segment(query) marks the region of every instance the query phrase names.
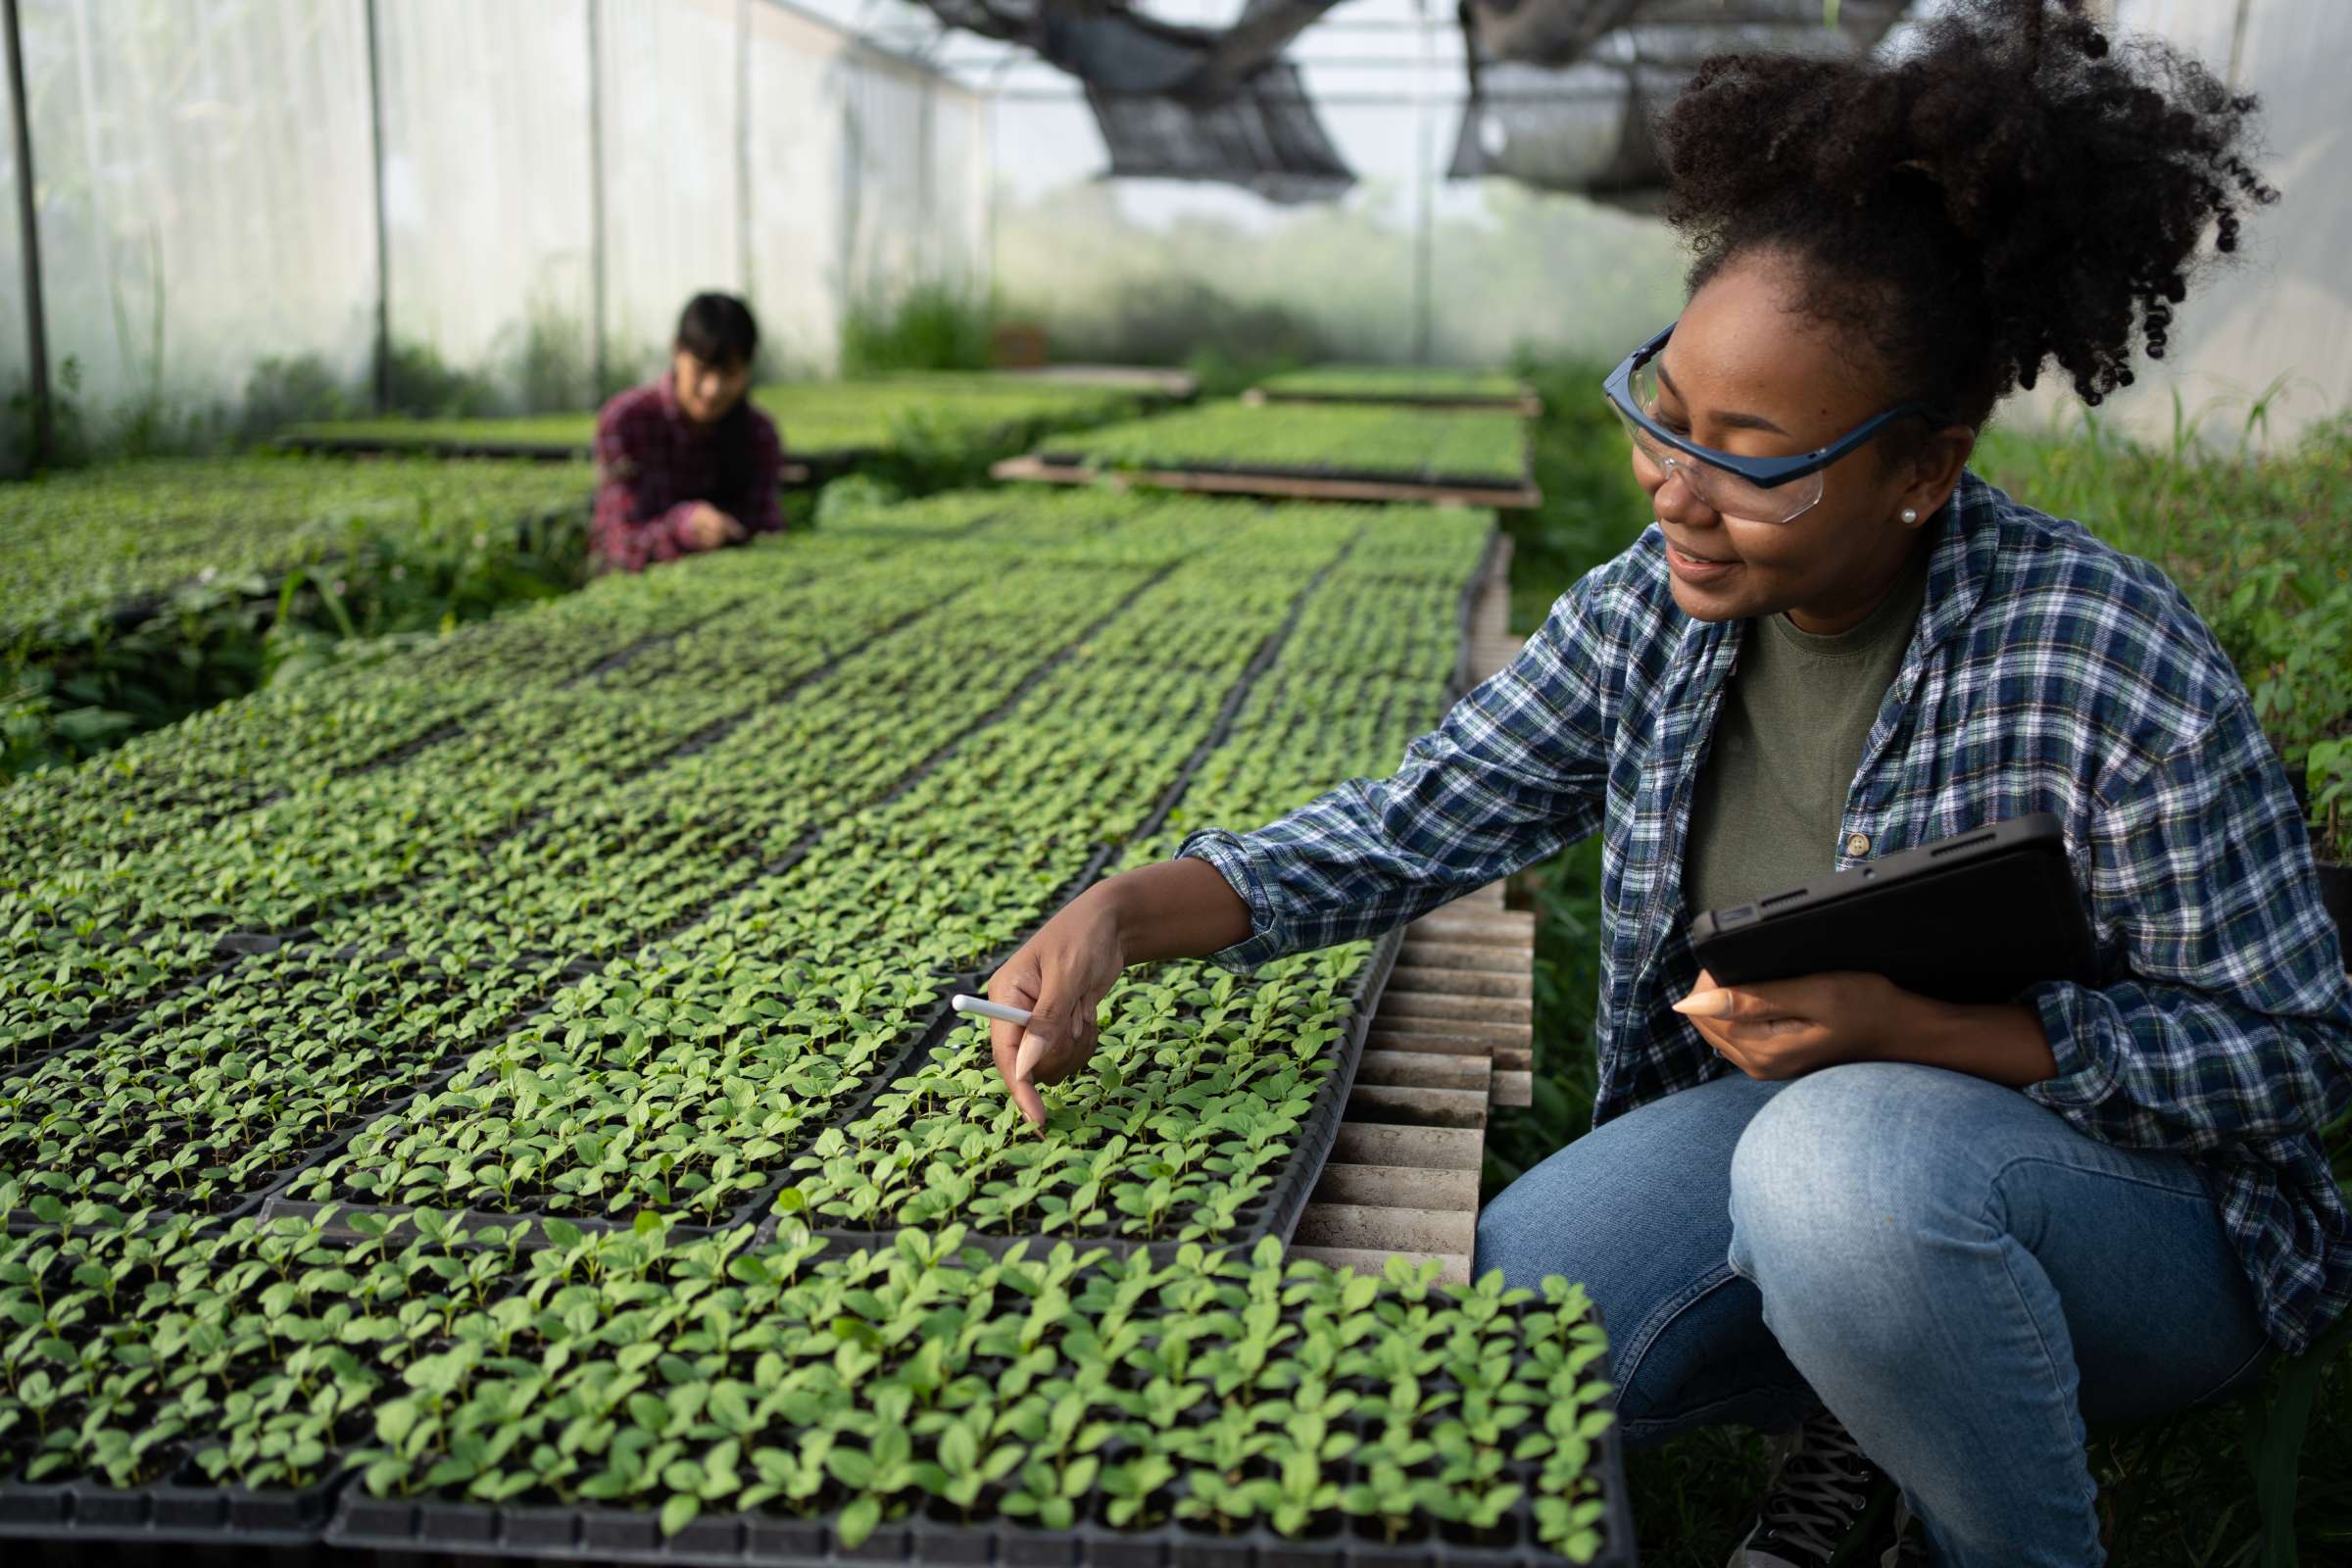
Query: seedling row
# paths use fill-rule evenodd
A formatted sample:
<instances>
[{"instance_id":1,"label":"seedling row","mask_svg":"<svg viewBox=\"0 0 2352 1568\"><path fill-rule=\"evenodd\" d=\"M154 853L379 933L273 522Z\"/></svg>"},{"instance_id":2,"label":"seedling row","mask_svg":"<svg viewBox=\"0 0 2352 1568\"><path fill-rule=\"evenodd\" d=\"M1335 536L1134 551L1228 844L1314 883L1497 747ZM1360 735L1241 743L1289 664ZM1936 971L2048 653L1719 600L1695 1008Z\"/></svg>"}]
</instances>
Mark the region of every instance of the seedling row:
<instances>
[{"instance_id":1,"label":"seedling row","mask_svg":"<svg viewBox=\"0 0 2352 1568\"><path fill-rule=\"evenodd\" d=\"M1505 408L1532 416L1541 413L1541 402L1528 384L1505 372L1418 367L1327 365L1274 376L1252 390L1251 399L1266 402L1391 403L1430 407Z\"/></svg>"},{"instance_id":2,"label":"seedling row","mask_svg":"<svg viewBox=\"0 0 2352 1568\"><path fill-rule=\"evenodd\" d=\"M1226 401L1052 439L1039 453L1046 463L1106 469L1162 469L1219 473L1386 480L1433 486L1503 486L1523 482L1528 466L1524 424L1515 414L1312 403L1252 406Z\"/></svg>"}]
</instances>

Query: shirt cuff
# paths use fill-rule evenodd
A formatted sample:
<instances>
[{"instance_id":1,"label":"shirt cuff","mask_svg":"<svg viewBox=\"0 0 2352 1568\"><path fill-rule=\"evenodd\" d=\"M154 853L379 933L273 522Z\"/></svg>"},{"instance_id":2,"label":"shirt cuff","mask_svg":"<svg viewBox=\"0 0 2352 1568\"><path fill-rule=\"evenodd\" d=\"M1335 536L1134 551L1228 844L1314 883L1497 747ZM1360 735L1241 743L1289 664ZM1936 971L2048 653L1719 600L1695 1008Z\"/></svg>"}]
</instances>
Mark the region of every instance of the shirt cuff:
<instances>
[{"instance_id":1,"label":"shirt cuff","mask_svg":"<svg viewBox=\"0 0 2352 1568\"><path fill-rule=\"evenodd\" d=\"M2035 1007L2057 1069L2055 1077L2024 1088L2027 1097L2054 1111L2088 1110L2109 1099L2116 1086L2116 1068L2099 1046L2100 1034L2095 1021L2085 1015L2095 994L2075 981L2045 981L2027 988L2013 1000Z\"/></svg>"},{"instance_id":2,"label":"shirt cuff","mask_svg":"<svg viewBox=\"0 0 2352 1568\"><path fill-rule=\"evenodd\" d=\"M1199 858L1214 867L1250 909L1251 936L1209 956L1222 967L1245 973L1286 953L1279 922L1274 915L1262 881L1253 864L1250 853L1240 836L1223 829L1201 829L1189 834L1177 851L1176 858Z\"/></svg>"}]
</instances>

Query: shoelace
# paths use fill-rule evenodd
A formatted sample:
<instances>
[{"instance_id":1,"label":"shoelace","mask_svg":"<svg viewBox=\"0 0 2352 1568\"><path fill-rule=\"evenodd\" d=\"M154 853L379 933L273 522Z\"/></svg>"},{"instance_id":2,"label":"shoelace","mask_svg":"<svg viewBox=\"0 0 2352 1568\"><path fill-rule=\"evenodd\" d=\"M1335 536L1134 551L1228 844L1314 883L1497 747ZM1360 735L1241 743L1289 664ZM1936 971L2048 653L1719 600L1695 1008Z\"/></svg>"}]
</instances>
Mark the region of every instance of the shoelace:
<instances>
[{"instance_id":1,"label":"shoelace","mask_svg":"<svg viewBox=\"0 0 2352 1568\"><path fill-rule=\"evenodd\" d=\"M1827 1557L1838 1547L1854 1517L1867 1505L1876 1470L1839 1421L1826 1409L1809 1418L1761 1511L1761 1522L1785 1536L1788 1542Z\"/></svg>"}]
</instances>

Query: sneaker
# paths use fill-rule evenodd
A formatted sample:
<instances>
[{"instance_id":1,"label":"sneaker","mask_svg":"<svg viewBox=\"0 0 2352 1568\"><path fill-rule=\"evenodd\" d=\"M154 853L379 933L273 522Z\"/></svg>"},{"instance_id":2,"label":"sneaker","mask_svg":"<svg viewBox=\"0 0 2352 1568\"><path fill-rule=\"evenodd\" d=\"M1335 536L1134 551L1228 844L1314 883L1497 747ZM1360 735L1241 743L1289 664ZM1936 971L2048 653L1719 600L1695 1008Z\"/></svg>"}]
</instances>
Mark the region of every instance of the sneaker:
<instances>
[{"instance_id":1,"label":"sneaker","mask_svg":"<svg viewBox=\"0 0 2352 1568\"><path fill-rule=\"evenodd\" d=\"M1894 1520L1901 1494L1893 1481L1868 1459L1838 1420L1825 1407L1785 1440L1774 1481L1760 1510L1758 1521L1733 1553L1726 1568L1880 1568L1898 1544Z\"/></svg>"}]
</instances>

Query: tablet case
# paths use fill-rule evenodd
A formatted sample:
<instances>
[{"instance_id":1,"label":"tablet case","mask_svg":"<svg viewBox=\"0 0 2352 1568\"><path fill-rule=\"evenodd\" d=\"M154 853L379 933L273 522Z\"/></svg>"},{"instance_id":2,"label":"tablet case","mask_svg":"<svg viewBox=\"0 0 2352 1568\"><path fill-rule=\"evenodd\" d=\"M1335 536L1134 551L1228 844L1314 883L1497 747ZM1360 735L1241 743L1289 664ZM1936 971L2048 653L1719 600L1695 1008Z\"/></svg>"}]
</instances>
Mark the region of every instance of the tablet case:
<instances>
[{"instance_id":1,"label":"tablet case","mask_svg":"<svg viewBox=\"0 0 2352 1568\"><path fill-rule=\"evenodd\" d=\"M2097 983L2094 937L2071 875L2058 817L2039 812L1887 856L1869 864L1832 873L1748 905L1699 915L1690 926L1690 941L1699 964L1719 983L1747 984L1832 971L1882 973L1908 991L1954 1003L2004 1003L2031 985L2053 979Z\"/></svg>"}]
</instances>

